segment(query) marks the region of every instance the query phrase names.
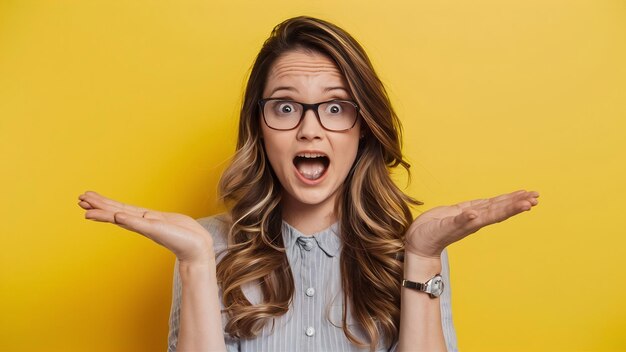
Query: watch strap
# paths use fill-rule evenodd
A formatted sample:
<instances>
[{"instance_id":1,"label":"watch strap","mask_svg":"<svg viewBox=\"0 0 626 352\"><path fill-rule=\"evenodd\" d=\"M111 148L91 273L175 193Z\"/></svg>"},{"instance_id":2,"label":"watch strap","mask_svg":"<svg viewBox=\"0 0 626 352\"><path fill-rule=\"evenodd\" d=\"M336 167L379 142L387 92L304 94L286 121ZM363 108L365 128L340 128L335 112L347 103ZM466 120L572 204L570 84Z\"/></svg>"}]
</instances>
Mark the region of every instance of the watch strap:
<instances>
[{"instance_id":1,"label":"watch strap","mask_svg":"<svg viewBox=\"0 0 626 352\"><path fill-rule=\"evenodd\" d=\"M412 281L405 279L402 280L402 286L408 288L421 292L427 293L431 298L435 298L440 296L444 288L441 276L440 274L436 274L436 275L425 283L421 283ZM434 286L432 286L434 282Z\"/></svg>"},{"instance_id":2,"label":"watch strap","mask_svg":"<svg viewBox=\"0 0 626 352\"><path fill-rule=\"evenodd\" d=\"M405 279L403 279L402 282L402 286L408 288L424 292L426 292L426 285L422 283L412 281Z\"/></svg>"}]
</instances>

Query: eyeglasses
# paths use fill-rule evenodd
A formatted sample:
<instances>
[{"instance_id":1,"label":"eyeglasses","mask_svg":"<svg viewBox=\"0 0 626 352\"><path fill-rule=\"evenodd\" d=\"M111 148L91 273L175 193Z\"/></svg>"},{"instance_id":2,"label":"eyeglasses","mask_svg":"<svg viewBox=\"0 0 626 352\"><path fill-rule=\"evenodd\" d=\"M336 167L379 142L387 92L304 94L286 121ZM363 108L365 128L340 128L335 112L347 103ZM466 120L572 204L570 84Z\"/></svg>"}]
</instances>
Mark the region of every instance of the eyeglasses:
<instances>
[{"instance_id":1,"label":"eyeglasses","mask_svg":"<svg viewBox=\"0 0 626 352\"><path fill-rule=\"evenodd\" d=\"M262 112L264 121L269 128L284 131L294 129L299 126L307 110L312 109L315 113L316 117L323 128L330 131L343 131L351 129L356 123L358 115L359 109L358 105L354 102L346 100L334 100L312 104L306 104L290 100L275 98L258 100L259 105Z\"/></svg>"}]
</instances>

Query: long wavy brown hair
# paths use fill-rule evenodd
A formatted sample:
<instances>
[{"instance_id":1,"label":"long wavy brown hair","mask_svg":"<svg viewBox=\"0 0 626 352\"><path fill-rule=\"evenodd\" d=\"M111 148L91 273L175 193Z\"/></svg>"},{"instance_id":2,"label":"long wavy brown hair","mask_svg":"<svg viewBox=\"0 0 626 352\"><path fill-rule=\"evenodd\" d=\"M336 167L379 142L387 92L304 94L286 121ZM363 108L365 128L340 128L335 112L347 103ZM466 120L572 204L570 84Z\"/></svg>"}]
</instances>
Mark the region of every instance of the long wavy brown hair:
<instances>
[{"instance_id":1,"label":"long wavy brown hair","mask_svg":"<svg viewBox=\"0 0 626 352\"><path fill-rule=\"evenodd\" d=\"M335 210L340 220L340 234L343 246L340 261L344 304L342 316L343 332L352 343L372 350L381 342L390 347L398 338L400 315L400 283L403 273L404 235L413 219L408 205L423 204L402 192L390 178L390 169L400 166L410 168L401 153L401 124L391 105L385 89L361 45L344 30L326 21L309 17L297 17L286 20L275 27L258 54L250 73L241 109L236 153L220 181L220 194L228 207L232 222L228 236L229 242L228 250L217 266L217 278L223 293L222 299L229 317L225 331L233 336L245 338L256 336L271 319L287 313L295 289L281 234L282 219L281 202L282 188L267 159L262 142L258 103L272 65L278 57L287 52L299 49L311 50L325 54L332 58L346 79L350 93L359 106L365 137L361 139L356 160L340 190ZM259 285L264 299L261 304L252 304L243 293L241 285L253 282ZM351 309L353 316L369 337L369 341L361 341L350 331L346 322L347 309Z\"/></svg>"}]
</instances>

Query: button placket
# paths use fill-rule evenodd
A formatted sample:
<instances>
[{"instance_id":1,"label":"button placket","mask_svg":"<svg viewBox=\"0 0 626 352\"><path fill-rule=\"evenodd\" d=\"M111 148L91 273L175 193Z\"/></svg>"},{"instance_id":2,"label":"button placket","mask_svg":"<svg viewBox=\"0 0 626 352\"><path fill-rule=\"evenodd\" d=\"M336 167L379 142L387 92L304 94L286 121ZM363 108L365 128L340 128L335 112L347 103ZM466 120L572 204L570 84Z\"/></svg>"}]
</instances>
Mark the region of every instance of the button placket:
<instances>
[{"instance_id":1,"label":"button placket","mask_svg":"<svg viewBox=\"0 0 626 352\"><path fill-rule=\"evenodd\" d=\"M338 264L337 257L340 253L340 240L337 236L339 224L333 224L331 228L319 232L312 236L305 235L285 222L283 234L288 256L293 269L300 273L293 273L296 286L296 294L293 301L293 317L299 319L298 344L291 349L306 352L319 351L319 340L326 332L326 324L331 323L327 320L334 314L329 314L328 310L320 309L320 303L327 302L321 306L328 308L329 296L337 290L332 287L340 287L339 279L330 274Z\"/></svg>"},{"instance_id":2,"label":"button placket","mask_svg":"<svg viewBox=\"0 0 626 352\"><path fill-rule=\"evenodd\" d=\"M312 267L316 260L314 260L318 253L313 249L316 245L313 238L300 236L296 240L300 252L301 262L301 266L300 279L301 277L300 287L304 294L304 299L301 312L302 316L302 320L304 327L304 335L308 337L314 337L316 333L315 324L315 299L314 301L315 290L313 286L313 277L311 276L315 268ZM305 344L310 348L313 340L307 339L309 342Z\"/></svg>"}]
</instances>

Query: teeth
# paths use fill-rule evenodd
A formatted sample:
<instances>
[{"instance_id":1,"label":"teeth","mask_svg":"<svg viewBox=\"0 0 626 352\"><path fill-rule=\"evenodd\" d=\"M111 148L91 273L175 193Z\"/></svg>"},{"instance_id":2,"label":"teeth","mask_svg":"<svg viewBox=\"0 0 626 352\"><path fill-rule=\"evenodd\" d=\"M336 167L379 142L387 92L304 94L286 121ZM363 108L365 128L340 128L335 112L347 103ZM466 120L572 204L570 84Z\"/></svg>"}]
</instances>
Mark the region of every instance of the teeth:
<instances>
[{"instance_id":1,"label":"teeth","mask_svg":"<svg viewBox=\"0 0 626 352\"><path fill-rule=\"evenodd\" d=\"M323 157L327 156L321 153L300 153L296 155L299 157L312 158L322 157Z\"/></svg>"}]
</instances>

